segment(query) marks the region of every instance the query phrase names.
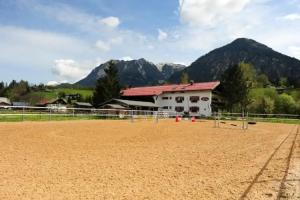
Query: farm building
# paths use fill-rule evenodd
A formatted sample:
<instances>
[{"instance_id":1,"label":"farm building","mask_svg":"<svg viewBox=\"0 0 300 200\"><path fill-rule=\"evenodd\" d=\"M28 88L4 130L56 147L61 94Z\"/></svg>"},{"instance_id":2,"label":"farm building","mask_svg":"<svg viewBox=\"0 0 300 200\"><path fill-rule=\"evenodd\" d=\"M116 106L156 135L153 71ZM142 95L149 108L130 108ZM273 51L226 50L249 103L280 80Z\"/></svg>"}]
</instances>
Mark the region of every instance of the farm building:
<instances>
[{"instance_id":1,"label":"farm building","mask_svg":"<svg viewBox=\"0 0 300 200\"><path fill-rule=\"evenodd\" d=\"M75 108L79 108L90 109L94 107L89 103L83 102L82 102L76 102L73 104Z\"/></svg>"},{"instance_id":2,"label":"farm building","mask_svg":"<svg viewBox=\"0 0 300 200\"><path fill-rule=\"evenodd\" d=\"M191 82L188 84L178 84L158 86L143 87L139 87L126 89L121 92L122 99L139 101L146 102L152 102L153 108L158 107L159 110L176 112L183 115L200 116L211 116L213 110L212 105L214 97L213 94L214 91L221 82L215 81L217 82L211 82L197 83Z\"/></svg>"},{"instance_id":3,"label":"farm building","mask_svg":"<svg viewBox=\"0 0 300 200\"><path fill-rule=\"evenodd\" d=\"M99 107L106 109L114 109L137 110L142 110L157 111L159 108L159 106L152 102L142 101L129 100L121 99L113 99L111 100L106 102L101 106Z\"/></svg>"},{"instance_id":4,"label":"farm building","mask_svg":"<svg viewBox=\"0 0 300 200\"><path fill-rule=\"evenodd\" d=\"M25 102L12 102L12 105L16 107L24 107L29 106L29 103Z\"/></svg>"},{"instance_id":5,"label":"farm building","mask_svg":"<svg viewBox=\"0 0 300 200\"><path fill-rule=\"evenodd\" d=\"M43 100L37 104L35 105L39 107L44 107L55 110L60 111L65 111L67 110L67 106L68 104L66 100L62 98L57 98L59 99L55 99L50 101L46 100Z\"/></svg>"},{"instance_id":6,"label":"farm building","mask_svg":"<svg viewBox=\"0 0 300 200\"><path fill-rule=\"evenodd\" d=\"M11 106L11 103L9 99L5 97L0 97L0 106Z\"/></svg>"}]
</instances>

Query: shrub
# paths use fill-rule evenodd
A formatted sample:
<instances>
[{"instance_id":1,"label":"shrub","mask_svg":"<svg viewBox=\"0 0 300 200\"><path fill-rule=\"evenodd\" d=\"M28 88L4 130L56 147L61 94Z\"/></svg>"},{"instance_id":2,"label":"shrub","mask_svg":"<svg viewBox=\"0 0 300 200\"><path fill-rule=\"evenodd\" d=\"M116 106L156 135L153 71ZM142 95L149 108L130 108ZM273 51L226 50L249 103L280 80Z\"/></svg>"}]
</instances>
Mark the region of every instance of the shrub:
<instances>
[{"instance_id":1,"label":"shrub","mask_svg":"<svg viewBox=\"0 0 300 200\"><path fill-rule=\"evenodd\" d=\"M284 93L280 95L276 98L275 105L275 109L276 113L280 113L285 114L290 113L288 114L296 113L297 105L295 101L292 96Z\"/></svg>"}]
</instances>

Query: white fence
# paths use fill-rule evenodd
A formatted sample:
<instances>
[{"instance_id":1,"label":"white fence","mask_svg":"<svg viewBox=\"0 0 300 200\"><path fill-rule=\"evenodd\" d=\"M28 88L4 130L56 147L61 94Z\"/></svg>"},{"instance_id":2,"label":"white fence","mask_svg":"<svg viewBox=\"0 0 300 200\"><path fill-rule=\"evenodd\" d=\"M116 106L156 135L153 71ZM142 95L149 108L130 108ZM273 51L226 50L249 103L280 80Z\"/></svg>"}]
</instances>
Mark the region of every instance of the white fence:
<instances>
[{"instance_id":1,"label":"white fence","mask_svg":"<svg viewBox=\"0 0 300 200\"><path fill-rule=\"evenodd\" d=\"M177 116L175 112L161 111L137 110L130 110L108 109L97 109L77 108L55 107L42 107L20 106L0 106L0 121L14 121L37 120L51 120L70 119L74 119L78 118L83 119L128 119L132 120L139 119L164 119L173 117Z\"/></svg>"},{"instance_id":2,"label":"white fence","mask_svg":"<svg viewBox=\"0 0 300 200\"><path fill-rule=\"evenodd\" d=\"M239 127L242 129L248 129L248 125L251 124L258 122L258 121L263 122L276 122L281 123L279 122L290 123L300 123L300 115L286 114L267 114L247 113L239 113L219 112L215 112L214 114L213 112L214 123L214 127L219 127L222 125L220 124L225 124L227 120L232 121L241 122L237 124L230 124Z\"/></svg>"},{"instance_id":3,"label":"white fence","mask_svg":"<svg viewBox=\"0 0 300 200\"><path fill-rule=\"evenodd\" d=\"M172 118L178 115L180 116L180 113L169 111L160 111L138 110L130 110L108 109L95 109L77 108L55 107L47 107L15 106L0 106L0 121L15 121L38 120L52 120L75 119L128 119L132 120L139 119L154 119L156 120L161 119ZM293 121L297 120L300 121L300 115L278 114L270 114L242 113L237 113L219 112L217 113L213 113L213 118L215 121L215 125L216 127L220 125L220 120L231 120L238 121L242 122L242 127L247 128L248 122L255 121L269 121L276 120L277 122L284 121Z\"/></svg>"}]
</instances>

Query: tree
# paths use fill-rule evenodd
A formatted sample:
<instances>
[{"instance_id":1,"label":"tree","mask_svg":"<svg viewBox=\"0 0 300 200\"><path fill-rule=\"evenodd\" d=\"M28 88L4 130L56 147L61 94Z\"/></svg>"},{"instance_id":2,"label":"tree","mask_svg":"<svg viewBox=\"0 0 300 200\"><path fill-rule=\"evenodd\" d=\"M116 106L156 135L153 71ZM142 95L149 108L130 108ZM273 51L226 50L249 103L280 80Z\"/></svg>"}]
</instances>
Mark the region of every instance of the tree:
<instances>
[{"instance_id":1,"label":"tree","mask_svg":"<svg viewBox=\"0 0 300 200\"><path fill-rule=\"evenodd\" d=\"M64 91L60 91L59 93L58 91L58 98L65 98L66 97L66 93Z\"/></svg>"},{"instance_id":2,"label":"tree","mask_svg":"<svg viewBox=\"0 0 300 200\"><path fill-rule=\"evenodd\" d=\"M277 99L275 101L275 107L276 113L283 114L291 114L296 112L297 105L296 104L295 100L289 95L285 93L279 95Z\"/></svg>"},{"instance_id":3,"label":"tree","mask_svg":"<svg viewBox=\"0 0 300 200\"><path fill-rule=\"evenodd\" d=\"M116 66L114 62L110 61L107 68L103 70L106 72L104 77L98 79L97 82L96 87L93 94L93 104L96 106L104 102L114 98L119 98L120 94L121 87L119 82L118 71Z\"/></svg>"},{"instance_id":4,"label":"tree","mask_svg":"<svg viewBox=\"0 0 300 200\"><path fill-rule=\"evenodd\" d=\"M0 82L0 97L3 96L4 96L5 90L6 88L4 82Z\"/></svg>"},{"instance_id":5,"label":"tree","mask_svg":"<svg viewBox=\"0 0 300 200\"><path fill-rule=\"evenodd\" d=\"M259 75L258 75L256 79L257 83L257 87L265 88L266 87L271 85L271 84L268 78L265 74L261 74Z\"/></svg>"},{"instance_id":6,"label":"tree","mask_svg":"<svg viewBox=\"0 0 300 200\"><path fill-rule=\"evenodd\" d=\"M243 112L244 111L249 103L251 102L249 96L250 89L254 86L255 82L255 73L254 69L251 64L243 63L242 61L242 63L230 66L225 72L221 78L221 82L223 90L223 95L226 101L226 106L231 112L235 105L239 105Z\"/></svg>"},{"instance_id":7,"label":"tree","mask_svg":"<svg viewBox=\"0 0 300 200\"><path fill-rule=\"evenodd\" d=\"M270 114L274 112L275 106L275 100L278 96L278 94L275 88L254 88L250 91L249 95L251 102L249 106L248 107L248 111L251 112L257 113Z\"/></svg>"},{"instance_id":8,"label":"tree","mask_svg":"<svg viewBox=\"0 0 300 200\"><path fill-rule=\"evenodd\" d=\"M273 113L275 105L274 107L274 100L267 96L263 96L260 98L255 100L255 101L251 106L254 112L264 114L269 114Z\"/></svg>"},{"instance_id":9,"label":"tree","mask_svg":"<svg viewBox=\"0 0 300 200\"><path fill-rule=\"evenodd\" d=\"M18 101L22 100L22 98L30 93L30 87L28 82L26 81L21 80L20 82L13 80L9 85L5 93L5 95L9 98L14 101Z\"/></svg>"},{"instance_id":10,"label":"tree","mask_svg":"<svg viewBox=\"0 0 300 200\"><path fill-rule=\"evenodd\" d=\"M181 75L180 79L180 83L183 84L188 84L189 82L189 77L187 73L185 72L184 71Z\"/></svg>"},{"instance_id":11,"label":"tree","mask_svg":"<svg viewBox=\"0 0 300 200\"><path fill-rule=\"evenodd\" d=\"M281 77L278 83L279 86L282 87L286 87L290 84L288 84L288 79L285 77Z\"/></svg>"}]
</instances>

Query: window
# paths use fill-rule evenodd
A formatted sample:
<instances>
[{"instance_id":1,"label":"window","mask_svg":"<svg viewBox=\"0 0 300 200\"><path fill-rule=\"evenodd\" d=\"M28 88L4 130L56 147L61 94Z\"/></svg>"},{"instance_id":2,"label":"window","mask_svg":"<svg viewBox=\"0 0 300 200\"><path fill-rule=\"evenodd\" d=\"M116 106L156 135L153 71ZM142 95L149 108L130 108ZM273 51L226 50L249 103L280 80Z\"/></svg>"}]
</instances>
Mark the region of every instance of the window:
<instances>
[{"instance_id":1,"label":"window","mask_svg":"<svg viewBox=\"0 0 300 200\"><path fill-rule=\"evenodd\" d=\"M202 97L201 100L204 101L209 101L209 97Z\"/></svg>"},{"instance_id":2,"label":"window","mask_svg":"<svg viewBox=\"0 0 300 200\"><path fill-rule=\"evenodd\" d=\"M164 110L168 110L168 106L164 106L163 108Z\"/></svg>"},{"instance_id":3,"label":"window","mask_svg":"<svg viewBox=\"0 0 300 200\"><path fill-rule=\"evenodd\" d=\"M168 97L162 97L162 100L168 100L170 98Z\"/></svg>"},{"instance_id":4,"label":"window","mask_svg":"<svg viewBox=\"0 0 300 200\"><path fill-rule=\"evenodd\" d=\"M175 107L175 111L178 112L183 112L184 111L184 107L178 106L180 107Z\"/></svg>"},{"instance_id":5,"label":"window","mask_svg":"<svg viewBox=\"0 0 300 200\"><path fill-rule=\"evenodd\" d=\"M169 106L169 110L172 110L172 106Z\"/></svg>"},{"instance_id":6,"label":"window","mask_svg":"<svg viewBox=\"0 0 300 200\"><path fill-rule=\"evenodd\" d=\"M184 101L184 97L180 96L181 97L176 97L175 100L177 103L182 103Z\"/></svg>"},{"instance_id":7,"label":"window","mask_svg":"<svg viewBox=\"0 0 300 200\"><path fill-rule=\"evenodd\" d=\"M190 96L190 101L193 103L197 103L199 101L200 97L198 96Z\"/></svg>"},{"instance_id":8,"label":"window","mask_svg":"<svg viewBox=\"0 0 300 200\"><path fill-rule=\"evenodd\" d=\"M194 107L190 107L190 112L195 113L199 112L199 107L193 106Z\"/></svg>"}]
</instances>

